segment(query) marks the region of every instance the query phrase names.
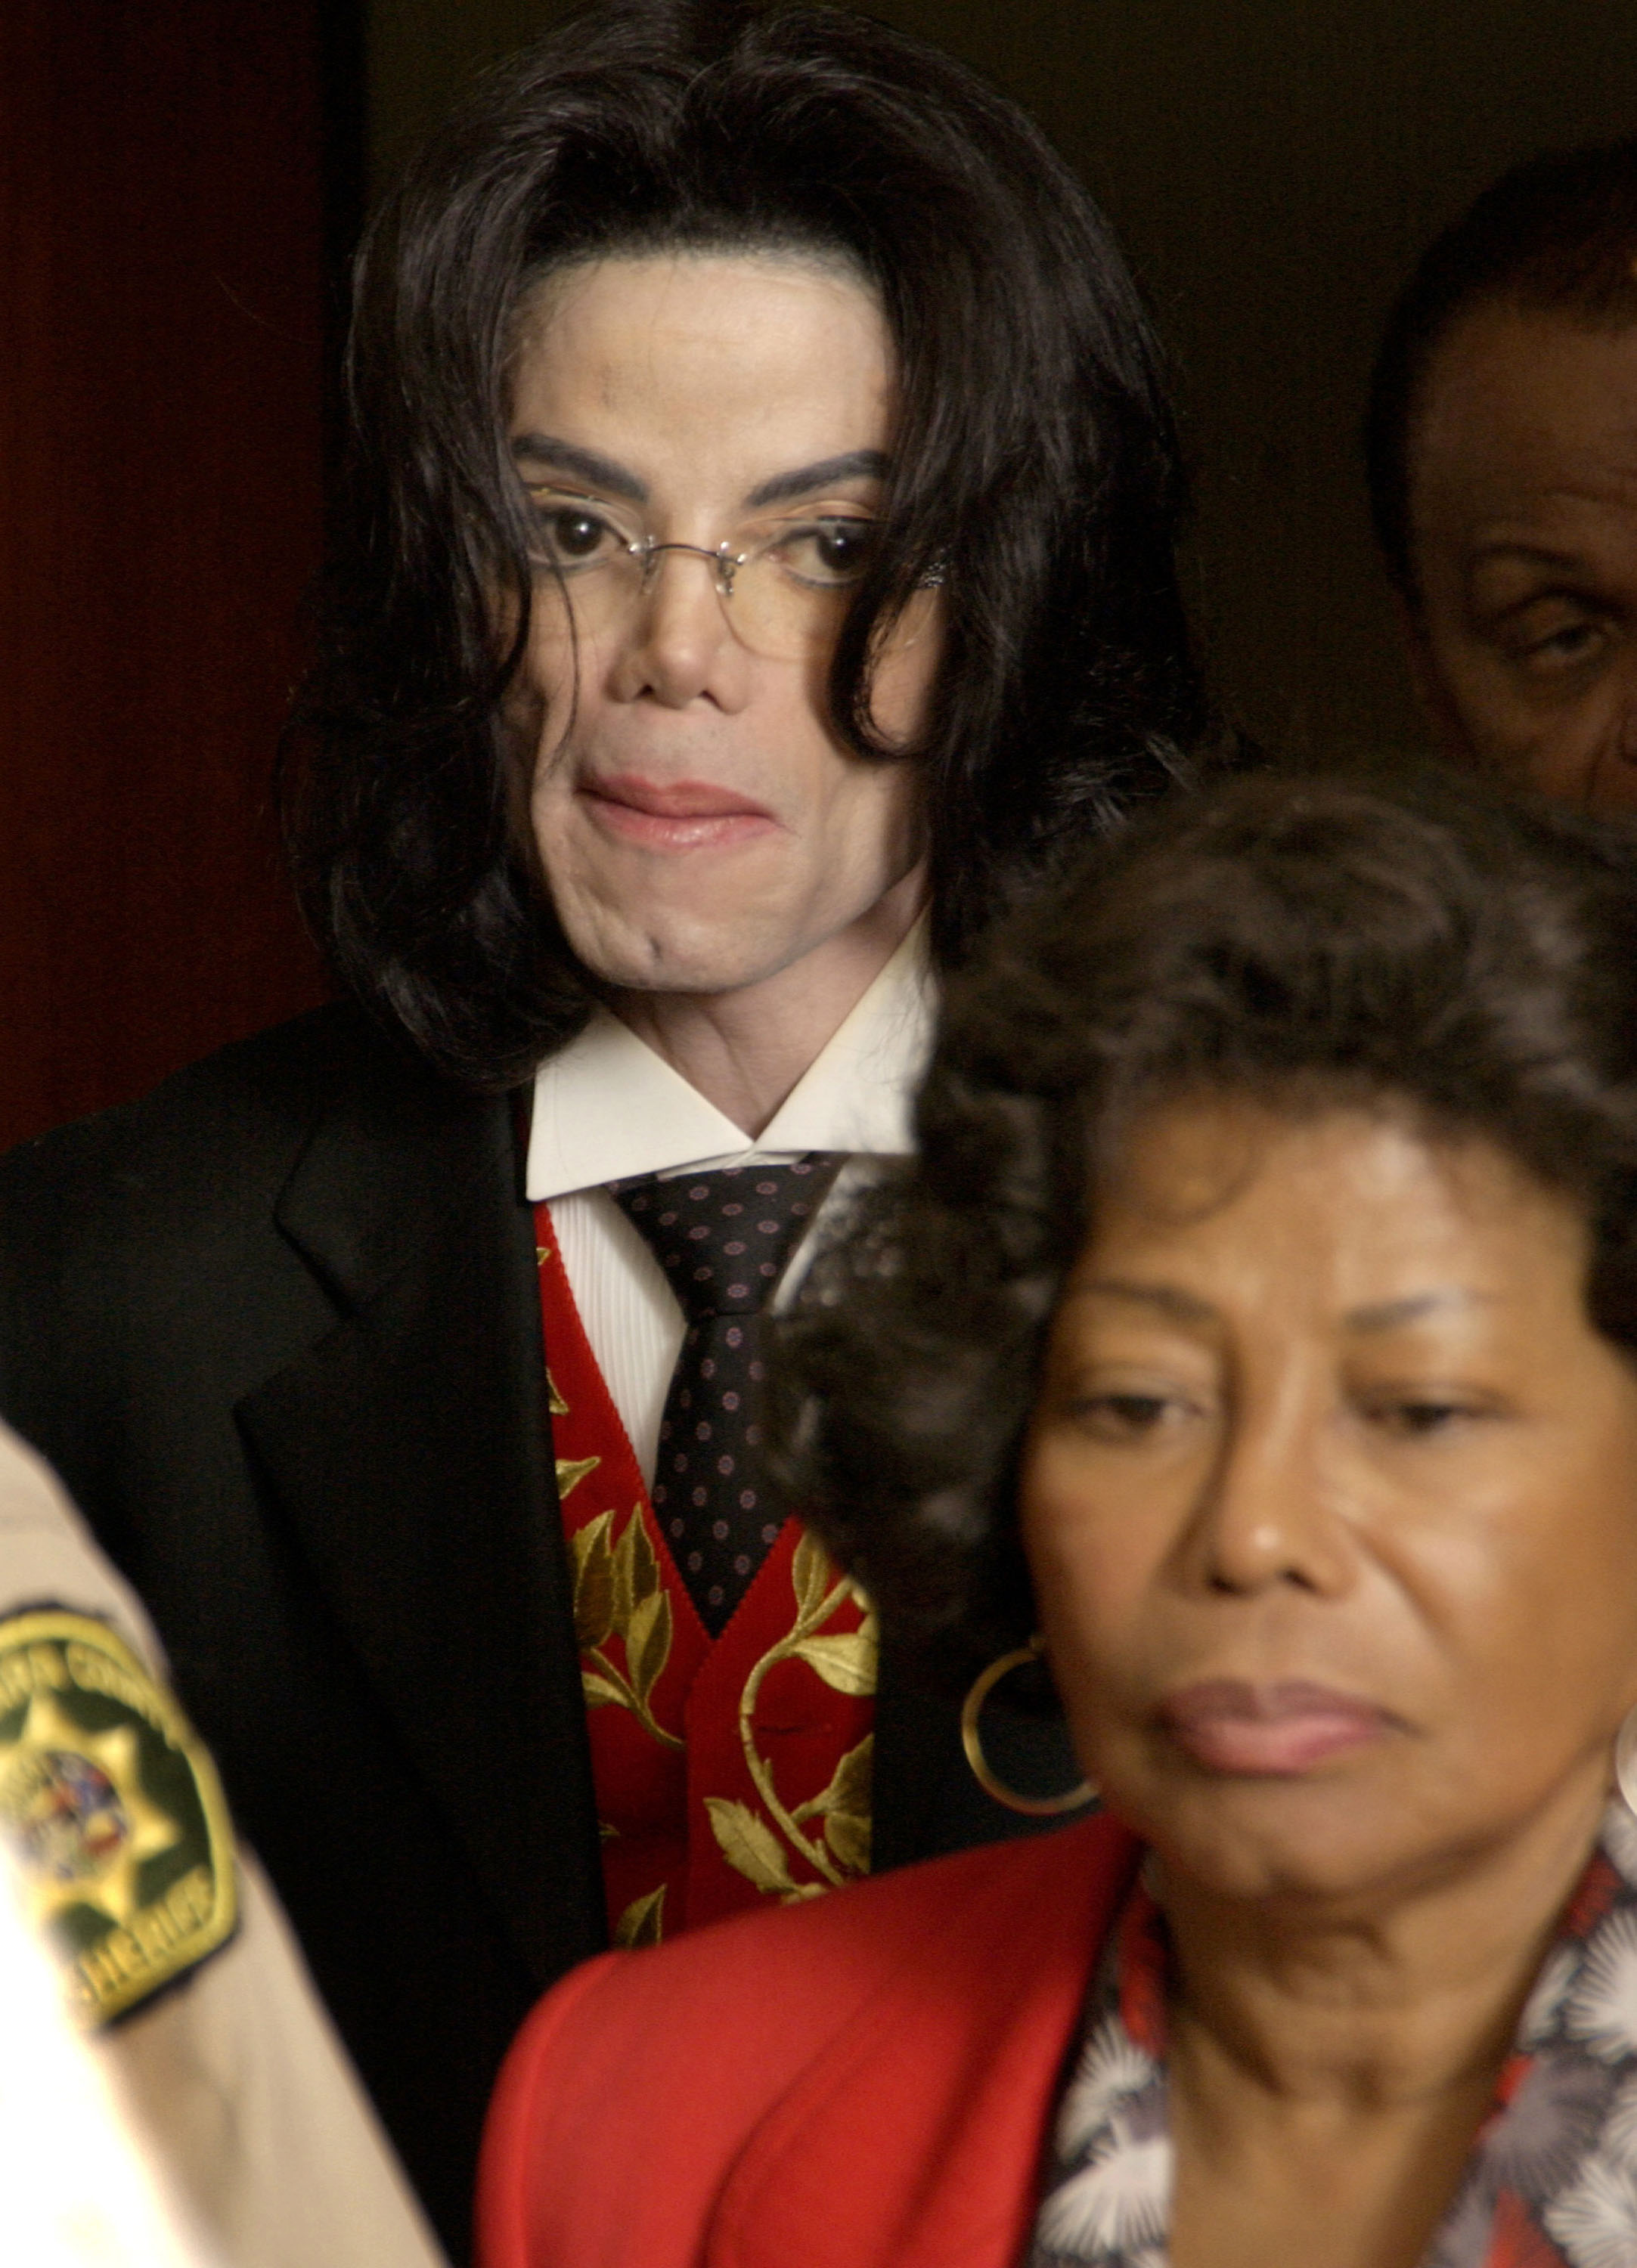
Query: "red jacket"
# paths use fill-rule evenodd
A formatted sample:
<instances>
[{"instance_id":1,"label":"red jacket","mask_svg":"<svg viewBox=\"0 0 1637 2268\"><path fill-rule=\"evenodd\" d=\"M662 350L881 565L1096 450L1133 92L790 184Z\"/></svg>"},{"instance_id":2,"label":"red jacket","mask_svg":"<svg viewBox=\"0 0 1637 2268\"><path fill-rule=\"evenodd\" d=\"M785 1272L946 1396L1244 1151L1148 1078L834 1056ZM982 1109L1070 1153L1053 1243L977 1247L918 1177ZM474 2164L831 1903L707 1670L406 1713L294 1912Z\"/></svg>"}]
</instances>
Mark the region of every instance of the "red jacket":
<instances>
[{"instance_id":1,"label":"red jacket","mask_svg":"<svg viewBox=\"0 0 1637 2268\"><path fill-rule=\"evenodd\" d=\"M481 2268L1015 2268L1030 2233L1048 2124L1095 1957L1131 1879L1138 1846L1113 1821L1096 1818L1051 1836L982 1848L884 1875L809 1903L746 1915L650 1950L603 1955L572 1973L536 2007L509 2056L491 2108L478 2190Z\"/></svg>"}]
</instances>

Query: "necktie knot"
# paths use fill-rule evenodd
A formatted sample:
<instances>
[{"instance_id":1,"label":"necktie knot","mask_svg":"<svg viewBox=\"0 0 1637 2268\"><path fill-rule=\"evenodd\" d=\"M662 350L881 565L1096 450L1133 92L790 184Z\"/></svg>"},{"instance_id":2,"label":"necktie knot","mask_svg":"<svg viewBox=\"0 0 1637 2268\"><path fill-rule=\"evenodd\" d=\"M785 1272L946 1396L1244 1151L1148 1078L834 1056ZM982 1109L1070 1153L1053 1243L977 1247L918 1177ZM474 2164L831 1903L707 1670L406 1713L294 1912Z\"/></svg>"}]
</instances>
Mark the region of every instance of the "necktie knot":
<instances>
[{"instance_id":1,"label":"necktie knot","mask_svg":"<svg viewBox=\"0 0 1637 2268\"><path fill-rule=\"evenodd\" d=\"M725 1167L697 1174L609 1184L609 1192L653 1249L679 1303L690 1322L714 1315L755 1313L764 1306L784 1270L793 1246L820 1205L839 1161L817 1153L789 1166Z\"/></svg>"}]
</instances>

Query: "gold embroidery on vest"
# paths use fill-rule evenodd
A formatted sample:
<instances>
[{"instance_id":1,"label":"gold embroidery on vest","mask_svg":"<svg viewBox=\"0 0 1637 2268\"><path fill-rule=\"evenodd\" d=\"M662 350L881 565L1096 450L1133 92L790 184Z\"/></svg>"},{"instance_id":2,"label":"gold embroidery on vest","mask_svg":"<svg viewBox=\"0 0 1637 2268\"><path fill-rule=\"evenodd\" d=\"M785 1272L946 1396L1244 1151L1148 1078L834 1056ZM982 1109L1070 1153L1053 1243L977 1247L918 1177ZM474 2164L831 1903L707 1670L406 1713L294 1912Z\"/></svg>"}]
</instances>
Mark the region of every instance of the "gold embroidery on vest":
<instances>
[{"instance_id":1,"label":"gold embroidery on vest","mask_svg":"<svg viewBox=\"0 0 1637 2268\"><path fill-rule=\"evenodd\" d=\"M631 1901L622 1912L612 1933L612 1944L618 1949L630 1949L661 1943L666 1884L662 1883L654 1891Z\"/></svg>"},{"instance_id":2,"label":"gold embroidery on vest","mask_svg":"<svg viewBox=\"0 0 1637 2268\"><path fill-rule=\"evenodd\" d=\"M755 1745L754 1713L762 1683L778 1662L800 1659L835 1691L866 1698L876 1690L877 1623L866 1600L848 1579L837 1577L821 1544L804 1532L791 1563L798 1613L789 1631L756 1663L741 1693L737 1714L746 1766L773 1826L745 1803L710 1796L704 1800L715 1837L727 1862L759 1889L790 1903L820 1894L868 1870L873 1735L866 1735L843 1756L827 1788L791 1811L779 1800L770 1765ZM843 1607L852 1601L865 1608L865 1621L856 1631L824 1633L823 1624ZM785 1844L822 1877L818 1882L798 1884L791 1875ZM803 1831L804 1823L817 1819L823 1822L816 1837Z\"/></svg>"},{"instance_id":3,"label":"gold embroidery on vest","mask_svg":"<svg viewBox=\"0 0 1637 2268\"><path fill-rule=\"evenodd\" d=\"M616 1542L610 1543L615 1513L604 1512L569 1538L573 1564L575 1638L582 1657L582 1685L586 1708L614 1705L629 1709L647 1734L666 1747L680 1750L685 1743L657 1723L648 1700L671 1655L673 1618L656 1557L638 1508L634 1508ZM607 1651L611 1639L619 1641L624 1658L623 1674Z\"/></svg>"},{"instance_id":4,"label":"gold embroidery on vest","mask_svg":"<svg viewBox=\"0 0 1637 2268\"><path fill-rule=\"evenodd\" d=\"M585 1478L601 1464L601 1457L594 1456L581 1460L556 1459L555 1462L557 1487L560 1504L568 1496L581 1479Z\"/></svg>"}]
</instances>

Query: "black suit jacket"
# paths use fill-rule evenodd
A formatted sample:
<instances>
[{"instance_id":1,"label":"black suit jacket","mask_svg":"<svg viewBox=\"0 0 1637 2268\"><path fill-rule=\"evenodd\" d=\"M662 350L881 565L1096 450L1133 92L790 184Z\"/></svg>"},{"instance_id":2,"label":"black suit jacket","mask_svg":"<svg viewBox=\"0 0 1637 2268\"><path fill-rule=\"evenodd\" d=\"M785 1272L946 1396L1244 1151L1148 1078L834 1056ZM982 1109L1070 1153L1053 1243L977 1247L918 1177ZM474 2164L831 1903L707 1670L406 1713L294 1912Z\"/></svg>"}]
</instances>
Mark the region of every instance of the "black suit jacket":
<instances>
[{"instance_id":1,"label":"black suit jacket","mask_svg":"<svg viewBox=\"0 0 1637 2268\"><path fill-rule=\"evenodd\" d=\"M549 1440L534 1242L508 1101L457 1092L395 1048L352 1009L335 1006L225 1050L135 1104L52 1134L0 1161L0 1410L52 1460L159 1623L181 1694L218 1758L238 1818L276 1879L320 1984L446 2243L464 2253L476 2139L494 2068L535 1996L605 1940L594 1801ZM901 1678L889 1648L877 1705L875 1865L882 1867L1017 1830L1020 1822L978 1794L961 1759L955 1712ZM1011 1728L1025 1749L1055 1738Z\"/></svg>"}]
</instances>

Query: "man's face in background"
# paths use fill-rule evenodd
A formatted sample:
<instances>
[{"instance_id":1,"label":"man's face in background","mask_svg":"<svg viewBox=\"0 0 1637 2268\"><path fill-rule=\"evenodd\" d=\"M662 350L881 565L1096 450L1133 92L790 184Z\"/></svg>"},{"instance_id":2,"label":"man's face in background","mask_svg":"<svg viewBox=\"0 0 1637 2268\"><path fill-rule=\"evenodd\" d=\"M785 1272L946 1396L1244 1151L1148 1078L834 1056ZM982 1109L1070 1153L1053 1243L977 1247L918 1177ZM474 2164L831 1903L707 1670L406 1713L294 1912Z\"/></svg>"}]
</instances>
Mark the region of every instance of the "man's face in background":
<instances>
[{"instance_id":1,"label":"man's face in background","mask_svg":"<svg viewBox=\"0 0 1637 2268\"><path fill-rule=\"evenodd\" d=\"M1446 752L1574 805L1607 811L1637 808L1637 328L1589 329L1565 314L1486 304L1460 315L1433 355L1407 441L1408 507L1414 596L1405 615L1419 690Z\"/></svg>"}]
</instances>

